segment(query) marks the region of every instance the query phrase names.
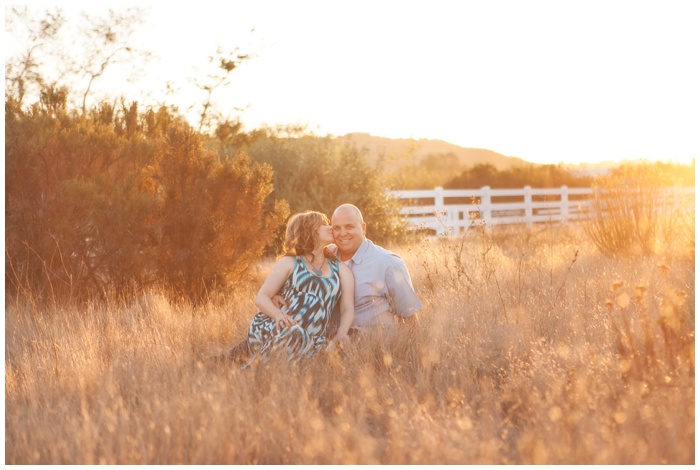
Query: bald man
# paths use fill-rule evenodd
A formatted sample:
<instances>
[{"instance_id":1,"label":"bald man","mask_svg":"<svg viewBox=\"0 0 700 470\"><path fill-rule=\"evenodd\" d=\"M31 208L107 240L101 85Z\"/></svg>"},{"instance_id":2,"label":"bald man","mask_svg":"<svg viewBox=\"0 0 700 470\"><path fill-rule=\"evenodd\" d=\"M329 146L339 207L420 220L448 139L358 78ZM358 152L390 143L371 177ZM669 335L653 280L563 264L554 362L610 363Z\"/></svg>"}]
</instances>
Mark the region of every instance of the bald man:
<instances>
[{"instance_id":1,"label":"bald man","mask_svg":"<svg viewBox=\"0 0 700 470\"><path fill-rule=\"evenodd\" d=\"M403 260L397 254L376 245L366 237L366 226L361 212L355 205L343 204L334 211L331 221L337 256L350 267L355 278L355 292L354 296L355 314L351 329L368 332L379 327L390 331L394 331L397 317L414 322L422 305L414 290L409 272Z\"/></svg>"}]
</instances>

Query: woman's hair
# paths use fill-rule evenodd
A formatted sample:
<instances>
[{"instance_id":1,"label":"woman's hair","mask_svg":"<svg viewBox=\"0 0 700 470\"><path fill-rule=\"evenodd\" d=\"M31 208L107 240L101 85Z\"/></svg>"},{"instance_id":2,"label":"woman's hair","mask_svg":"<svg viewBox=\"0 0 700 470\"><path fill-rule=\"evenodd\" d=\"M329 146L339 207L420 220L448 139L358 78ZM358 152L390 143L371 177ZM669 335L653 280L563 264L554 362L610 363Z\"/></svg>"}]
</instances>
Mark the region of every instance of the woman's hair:
<instances>
[{"instance_id":1,"label":"woman's hair","mask_svg":"<svg viewBox=\"0 0 700 470\"><path fill-rule=\"evenodd\" d=\"M314 211L306 211L306 212L295 214L289 220L286 228L286 232L284 244L284 256L299 256L311 253L318 241L318 230L321 225L329 225L329 219L325 214ZM326 257L330 257L328 251L329 250L325 250Z\"/></svg>"}]
</instances>

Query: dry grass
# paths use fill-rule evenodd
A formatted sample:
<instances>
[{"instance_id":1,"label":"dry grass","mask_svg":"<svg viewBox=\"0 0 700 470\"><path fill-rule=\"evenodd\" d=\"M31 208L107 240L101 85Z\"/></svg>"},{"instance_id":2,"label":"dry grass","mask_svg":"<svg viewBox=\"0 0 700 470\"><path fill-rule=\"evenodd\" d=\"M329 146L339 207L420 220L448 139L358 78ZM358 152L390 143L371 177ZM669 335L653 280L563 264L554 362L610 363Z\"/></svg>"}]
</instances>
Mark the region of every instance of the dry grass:
<instances>
[{"instance_id":1,"label":"dry grass","mask_svg":"<svg viewBox=\"0 0 700 470\"><path fill-rule=\"evenodd\" d=\"M579 229L546 227L534 231L484 234L471 230L464 239L432 241L394 249L405 257L424 305L419 333L403 330L391 338L362 338L347 355L325 354L300 368L274 362L245 371L211 359L242 338L254 311L253 296L258 284L223 302L198 308L172 304L153 293L130 305L94 305L45 311L23 298L6 304L6 435L5 440L6 464L651 464L694 464L694 451L694 254L685 246L669 246L662 252L631 260L604 258Z\"/></svg>"}]
</instances>

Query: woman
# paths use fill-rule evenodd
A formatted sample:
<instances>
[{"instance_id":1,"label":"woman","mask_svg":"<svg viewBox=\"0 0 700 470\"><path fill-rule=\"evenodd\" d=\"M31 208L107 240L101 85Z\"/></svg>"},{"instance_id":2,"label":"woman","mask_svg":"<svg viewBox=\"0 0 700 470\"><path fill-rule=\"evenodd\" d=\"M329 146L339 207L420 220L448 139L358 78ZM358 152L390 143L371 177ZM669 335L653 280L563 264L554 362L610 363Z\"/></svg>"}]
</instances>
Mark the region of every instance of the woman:
<instances>
[{"instance_id":1,"label":"woman","mask_svg":"<svg viewBox=\"0 0 700 470\"><path fill-rule=\"evenodd\" d=\"M285 254L274 266L258 293L255 302L260 311L254 317L248 332L248 346L254 357L261 356L266 360L273 352L285 351L291 361L313 356L326 344L325 333L334 307L340 302L341 319L337 333L332 341L342 343L348 342L348 331L354 317L354 280L351 270L332 255L325 247L333 242L333 233L327 217L320 212L308 211L293 216L288 222L284 245ZM285 301L285 305L278 309L272 299L278 293Z\"/></svg>"}]
</instances>

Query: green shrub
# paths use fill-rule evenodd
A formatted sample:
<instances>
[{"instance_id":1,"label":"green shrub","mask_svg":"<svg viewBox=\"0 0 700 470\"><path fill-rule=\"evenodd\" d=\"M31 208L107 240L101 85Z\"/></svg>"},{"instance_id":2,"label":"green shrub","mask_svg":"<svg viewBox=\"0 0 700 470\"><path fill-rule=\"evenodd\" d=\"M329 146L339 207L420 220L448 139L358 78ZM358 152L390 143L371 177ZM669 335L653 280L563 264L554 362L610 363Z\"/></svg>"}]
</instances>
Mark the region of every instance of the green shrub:
<instances>
[{"instance_id":1,"label":"green shrub","mask_svg":"<svg viewBox=\"0 0 700 470\"><path fill-rule=\"evenodd\" d=\"M346 146L329 137L319 137L307 134L284 136L278 131L268 131L266 136L258 138L248 150L252 160L270 164L274 170L274 198L288 201L291 212L301 212L307 210L316 210L331 216L336 207L344 203L354 204L362 211L367 227L367 237L380 244L394 243L404 240L407 235L405 223L399 212L400 206L399 201L391 198L387 193L388 186L383 172L370 166L366 158L366 153L358 150L353 146Z\"/></svg>"}]
</instances>

